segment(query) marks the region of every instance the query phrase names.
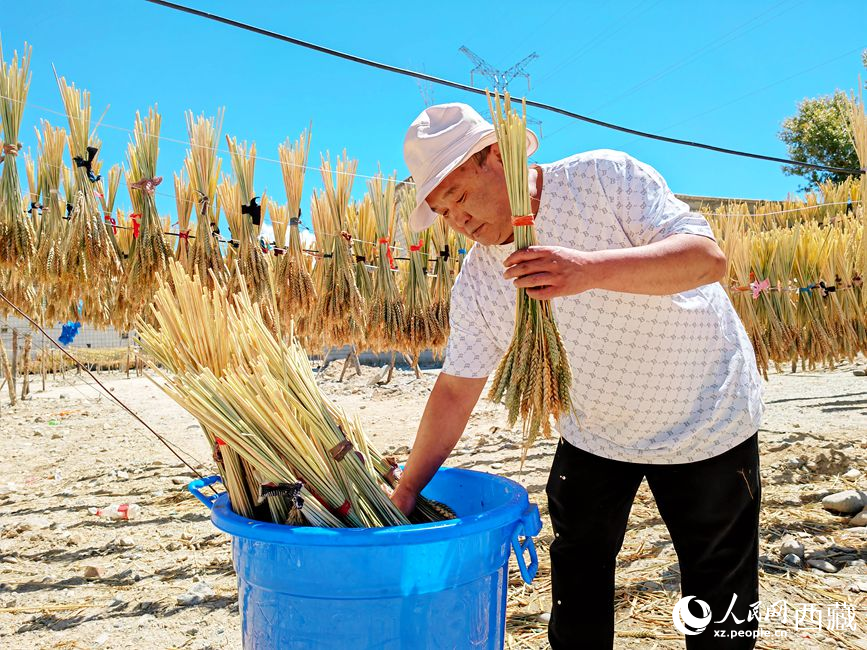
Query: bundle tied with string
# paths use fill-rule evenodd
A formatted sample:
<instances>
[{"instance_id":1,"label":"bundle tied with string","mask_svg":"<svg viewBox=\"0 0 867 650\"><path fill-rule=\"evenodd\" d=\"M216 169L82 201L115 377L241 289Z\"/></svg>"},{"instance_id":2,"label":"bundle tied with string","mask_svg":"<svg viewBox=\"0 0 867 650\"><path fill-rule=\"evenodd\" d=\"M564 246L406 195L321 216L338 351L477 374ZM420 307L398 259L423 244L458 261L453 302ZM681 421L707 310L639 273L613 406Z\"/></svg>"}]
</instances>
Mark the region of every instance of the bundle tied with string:
<instances>
[{"instance_id":1,"label":"bundle tied with string","mask_svg":"<svg viewBox=\"0 0 867 650\"><path fill-rule=\"evenodd\" d=\"M281 239L277 239L276 246L283 249L278 255L275 265L275 280L279 314L284 323L294 322L294 330L297 336L303 339L308 337L315 328L311 318L315 306L316 296L313 281L305 261L300 238L300 223L301 201L305 173L309 152L311 128L302 132L294 143L287 139L278 149L285 191L287 196L286 211L283 218ZM288 242L285 233L288 225ZM275 221L275 236L278 227Z\"/></svg>"},{"instance_id":2,"label":"bundle tied with string","mask_svg":"<svg viewBox=\"0 0 867 650\"><path fill-rule=\"evenodd\" d=\"M169 278L156 293L153 305L153 325L140 321L139 337L144 351L155 364L154 371L164 379L163 389L202 423L204 428L219 441L220 454L230 449L237 453L249 471L256 488L252 493L253 502L267 502L266 509L254 508L256 517L280 523L333 527L376 527L411 523L387 496L400 477L394 463L375 450L355 420L351 420L322 394L316 384L307 354L299 344L272 331L243 284L234 296L217 283L211 291L196 277L189 277L177 263L172 264ZM415 521L441 520L446 515L423 500ZM232 505L236 509L234 486L229 488Z\"/></svg>"},{"instance_id":3,"label":"bundle tied with string","mask_svg":"<svg viewBox=\"0 0 867 650\"><path fill-rule=\"evenodd\" d=\"M449 229L443 219L437 219L431 227L432 241L435 252L435 258L431 283L432 312L442 335L439 341L434 342L434 350L439 353L444 349L449 333L449 316L451 291L454 280L452 261L452 251L449 241Z\"/></svg>"},{"instance_id":4,"label":"bundle tied with string","mask_svg":"<svg viewBox=\"0 0 867 650\"><path fill-rule=\"evenodd\" d=\"M865 109L863 94L863 84L859 74L858 93L856 98L854 94L848 98L848 121L849 133L855 148L861 169L861 173L858 180L861 208L861 221L863 229L867 232L867 113ZM860 248L857 252L859 278L867 278L867 237L863 237ZM864 292L862 306L867 307L867 292Z\"/></svg>"},{"instance_id":5,"label":"bundle tied with string","mask_svg":"<svg viewBox=\"0 0 867 650\"><path fill-rule=\"evenodd\" d=\"M227 136L227 140L235 182L224 176L218 188L220 201L228 222L232 238L227 256L227 262L230 272L232 293L237 292L241 284L245 285L253 301L261 305L262 312L267 321L273 326L276 320L276 304L271 274L271 258L261 247L259 238L264 220L268 197L255 195L253 183L256 158L256 144L247 145Z\"/></svg>"},{"instance_id":6,"label":"bundle tied with string","mask_svg":"<svg viewBox=\"0 0 867 650\"><path fill-rule=\"evenodd\" d=\"M37 244L34 261L31 270L33 278L44 288L49 287L53 290L58 279L63 272L61 243L67 222L62 218L65 214L65 204L61 200L60 188L63 165L63 154L67 137L64 128L51 126L47 121L41 120L42 131L36 130L39 156L37 163L39 192L42 208L42 214L37 235ZM51 306L54 301L50 300L46 306Z\"/></svg>"},{"instance_id":7,"label":"bundle tied with string","mask_svg":"<svg viewBox=\"0 0 867 650\"><path fill-rule=\"evenodd\" d=\"M546 437L550 436L552 417L555 421L572 411L570 392L572 377L569 361L556 325L550 301L531 298L523 287L517 290L515 329L512 340L494 376L489 396L494 401L503 402L507 408L510 424L514 424L519 416L523 419L523 458L540 432ZM513 109L507 92L502 99L497 94L494 101L488 97L502 159L511 210L516 251L537 244L529 192L526 134L526 108L524 104L520 115Z\"/></svg>"},{"instance_id":8,"label":"bundle tied with string","mask_svg":"<svg viewBox=\"0 0 867 650\"><path fill-rule=\"evenodd\" d=\"M428 251L431 234L430 228L417 234L410 229L408 217L415 205L415 186L405 186L398 203L398 210L404 237L409 246L409 261L403 287L403 294L406 313L406 325L401 342L400 349L409 353L417 364L420 353L427 348L436 348L442 345L445 337L433 310L427 273Z\"/></svg>"},{"instance_id":9,"label":"bundle tied with string","mask_svg":"<svg viewBox=\"0 0 867 650\"><path fill-rule=\"evenodd\" d=\"M69 84L62 77L57 79L69 125L68 143L73 165L71 174L64 179L67 213L63 217L67 222L63 243L63 273L59 281L61 291L70 304L77 304L79 298L83 303L81 320L97 326L104 326L111 323L115 286L123 272L119 250L111 225L106 223L96 197L101 176L99 172L101 164L98 158L100 142L90 128L91 110L89 93Z\"/></svg>"},{"instance_id":10,"label":"bundle tied with string","mask_svg":"<svg viewBox=\"0 0 867 650\"><path fill-rule=\"evenodd\" d=\"M190 232L191 234L190 218L196 204L196 195L183 170L179 174L175 172L174 177L175 201L177 213L177 241L174 256L187 271L191 271Z\"/></svg>"},{"instance_id":11,"label":"bundle tied with string","mask_svg":"<svg viewBox=\"0 0 867 650\"><path fill-rule=\"evenodd\" d=\"M221 165L221 160L216 156L224 112L220 110L216 117L206 118L203 114L195 118L189 110L185 115L190 146L183 165L190 180L190 187L195 196L195 207L196 219L195 236L190 246L190 267L206 283L211 283L212 279L222 280L227 272L225 263L219 244L219 207L217 199L217 188Z\"/></svg>"},{"instance_id":12,"label":"bundle tied with string","mask_svg":"<svg viewBox=\"0 0 867 650\"><path fill-rule=\"evenodd\" d=\"M364 305L368 305L373 291L373 281L371 269L373 259L375 227L372 204L370 196L366 194L361 201L352 205L349 213L350 217L350 228L354 235L352 239L352 251L355 263L355 281Z\"/></svg>"},{"instance_id":13,"label":"bundle tied with string","mask_svg":"<svg viewBox=\"0 0 867 650\"><path fill-rule=\"evenodd\" d=\"M324 184L324 192L320 194L314 192L312 203L313 224L318 248L322 253L314 269L314 279L318 299L314 319L320 329L322 345L330 347L342 346L348 344L360 347L365 341L365 310L363 301L355 281L354 266L351 250L352 236L349 232L350 198L357 162L349 159L344 151L342 158L338 158L333 173L329 157L323 157L320 169Z\"/></svg>"},{"instance_id":14,"label":"bundle tied with string","mask_svg":"<svg viewBox=\"0 0 867 650\"><path fill-rule=\"evenodd\" d=\"M382 352L394 350L402 339L406 328L406 318L404 302L395 277L397 268L391 245L395 229L395 186L396 174L389 177L383 186L382 174L378 174L368 181L368 194L371 199L374 217L377 255L371 296L368 306L368 344L374 352Z\"/></svg>"},{"instance_id":15,"label":"bundle tied with string","mask_svg":"<svg viewBox=\"0 0 867 650\"><path fill-rule=\"evenodd\" d=\"M22 146L18 139L21 122L30 82L30 64L31 48L25 44L22 56L15 52L11 61L7 62L3 56L0 43L0 125L2 129L2 149L0 153L2 168L0 175L0 266L27 270L35 251L35 235L33 225L23 206L18 174L17 157Z\"/></svg>"},{"instance_id":16,"label":"bundle tied with string","mask_svg":"<svg viewBox=\"0 0 867 650\"><path fill-rule=\"evenodd\" d=\"M157 288L159 276L167 270L172 253L165 236L155 201L155 190L162 182L162 178L156 175L157 161L159 149L160 115L152 107L144 118L137 111L132 139L128 146L128 159L130 170L126 180L134 213L128 216L132 222L132 237L126 271L118 295L118 321L121 331L128 331Z\"/></svg>"}]
</instances>

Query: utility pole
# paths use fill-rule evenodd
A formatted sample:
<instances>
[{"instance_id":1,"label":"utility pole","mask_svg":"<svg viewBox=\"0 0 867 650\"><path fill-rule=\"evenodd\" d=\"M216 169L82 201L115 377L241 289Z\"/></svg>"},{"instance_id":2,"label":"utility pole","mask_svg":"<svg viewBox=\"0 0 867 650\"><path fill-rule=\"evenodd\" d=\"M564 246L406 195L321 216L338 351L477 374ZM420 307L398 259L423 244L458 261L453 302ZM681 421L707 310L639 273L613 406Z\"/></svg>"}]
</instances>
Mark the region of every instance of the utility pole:
<instances>
[{"instance_id":1,"label":"utility pole","mask_svg":"<svg viewBox=\"0 0 867 650\"><path fill-rule=\"evenodd\" d=\"M504 71L495 68L481 57L465 46L460 46L459 51L467 57L475 65L470 71L470 85L474 85L474 75L479 74L486 78L493 89L502 92L508 90L509 83L519 76L527 79L527 90L531 90L530 75L525 69L528 64L539 56L535 51L531 53ZM528 116L527 121L538 126L539 134L541 138L541 121Z\"/></svg>"}]
</instances>

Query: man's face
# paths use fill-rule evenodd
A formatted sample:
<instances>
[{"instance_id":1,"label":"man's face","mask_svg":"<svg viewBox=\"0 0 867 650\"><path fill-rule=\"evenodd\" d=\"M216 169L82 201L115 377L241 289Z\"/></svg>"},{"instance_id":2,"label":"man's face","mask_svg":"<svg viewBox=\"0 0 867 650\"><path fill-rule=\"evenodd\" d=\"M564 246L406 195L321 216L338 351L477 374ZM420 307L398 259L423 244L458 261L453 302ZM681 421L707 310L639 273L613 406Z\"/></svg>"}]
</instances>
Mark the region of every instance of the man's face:
<instances>
[{"instance_id":1,"label":"man's face","mask_svg":"<svg viewBox=\"0 0 867 650\"><path fill-rule=\"evenodd\" d=\"M428 205L443 218L449 227L484 245L508 243L512 236L511 214L502 163L498 146L494 144L483 163L479 164L472 158L450 173L427 197Z\"/></svg>"}]
</instances>

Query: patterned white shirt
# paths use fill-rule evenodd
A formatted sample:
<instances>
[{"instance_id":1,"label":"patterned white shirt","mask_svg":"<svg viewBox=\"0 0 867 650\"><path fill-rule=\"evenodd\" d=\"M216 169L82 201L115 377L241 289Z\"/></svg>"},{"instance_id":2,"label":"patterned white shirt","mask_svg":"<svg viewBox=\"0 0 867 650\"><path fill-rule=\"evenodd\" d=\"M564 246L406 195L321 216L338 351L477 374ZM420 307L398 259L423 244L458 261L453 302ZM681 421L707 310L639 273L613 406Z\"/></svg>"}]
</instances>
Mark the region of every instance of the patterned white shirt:
<instances>
[{"instance_id":1,"label":"patterned white shirt","mask_svg":"<svg viewBox=\"0 0 867 650\"><path fill-rule=\"evenodd\" d=\"M575 412L558 422L559 433L570 443L593 454L620 461L665 464L693 462L719 455L750 437L759 427L762 411L762 387L751 343L726 293L718 282L672 295L656 296L594 290L553 300L556 321L574 372L571 395ZM539 243L589 251L642 246L682 232L714 238L707 220L675 197L656 170L623 153L599 149L543 165L543 188L535 223ZM455 376L479 378L491 375L509 345L514 330L516 293L512 282L503 278L503 262L515 245L473 246L453 287L450 314L451 331L442 372Z\"/></svg>"}]
</instances>

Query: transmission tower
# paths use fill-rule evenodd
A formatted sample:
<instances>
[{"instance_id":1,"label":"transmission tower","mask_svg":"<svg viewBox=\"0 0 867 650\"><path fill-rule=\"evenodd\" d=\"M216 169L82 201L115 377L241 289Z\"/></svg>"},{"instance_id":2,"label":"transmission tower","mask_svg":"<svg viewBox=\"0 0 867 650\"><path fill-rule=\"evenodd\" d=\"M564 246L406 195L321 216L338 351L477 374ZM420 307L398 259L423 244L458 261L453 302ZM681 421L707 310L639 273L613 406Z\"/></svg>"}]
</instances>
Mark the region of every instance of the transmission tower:
<instances>
[{"instance_id":1,"label":"transmission tower","mask_svg":"<svg viewBox=\"0 0 867 650\"><path fill-rule=\"evenodd\" d=\"M479 74L486 78L494 89L501 92L508 90L508 84L517 77L524 77L527 81L527 89L530 90L530 75L525 69L528 64L539 56L534 51L506 70L502 71L495 68L478 55L465 46L461 46L458 51L468 57L475 67L470 70L470 85L474 84L474 74ZM538 126L539 134L541 138L541 121L528 116L527 121Z\"/></svg>"}]
</instances>

